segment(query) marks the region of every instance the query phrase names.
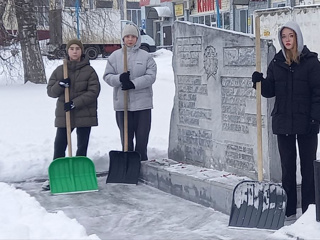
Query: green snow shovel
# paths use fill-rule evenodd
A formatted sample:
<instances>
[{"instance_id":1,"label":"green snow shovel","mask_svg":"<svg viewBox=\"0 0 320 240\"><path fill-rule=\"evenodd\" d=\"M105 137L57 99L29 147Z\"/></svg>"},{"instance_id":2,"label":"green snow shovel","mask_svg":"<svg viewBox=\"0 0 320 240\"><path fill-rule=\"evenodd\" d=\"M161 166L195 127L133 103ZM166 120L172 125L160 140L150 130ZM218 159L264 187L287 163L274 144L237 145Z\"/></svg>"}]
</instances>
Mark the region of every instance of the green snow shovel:
<instances>
[{"instance_id":1,"label":"green snow shovel","mask_svg":"<svg viewBox=\"0 0 320 240\"><path fill-rule=\"evenodd\" d=\"M261 105L261 84L259 81L256 85L257 109L257 139L258 177L258 181L244 181L239 183L234 190L230 217L229 222L229 226L236 227L254 228L276 230L284 226L286 204L287 198L285 191L280 184L278 184L267 182L263 182L262 142L262 128ZM256 53L256 71L261 72L260 32L260 18L258 15L255 19Z\"/></svg>"},{"instance_id":2,"label":"green snow shovel","mask_svg":"<svg viewBox=\"0 0 320 240\"><path fill-rule=\"evenodd\" d=\"M117 151L113 150L109 152L109 170L107 178L106 183L120 183L133 184L137 184L140 173L141 162L141 158L139 153L134 151L128 151L128 90L124 90L124 137L123 135L124 140L124 151ZM127 48L124 44L123 48L124 58L124 72L127 72Z\"/></svg>"},{"instance_id":3,"label":"green snow shovel","mask_svg":"<svg viewBox=\"0 0 320 240\"><path fill-rule=\"evenodd\" d=\"M49 167L49 181L51 193L53 194L76 193L94 191L98 191L98 187L96 173L94 163L88 157L82 156L72 157L71 131L70 114L69 110L66 114L66 128L67 132L68 152L68 157L58 158L51 163ZM67 61L68 60L64 59L63 68L64 74L64 78L68 78L67 65ZM70 99L69 94L69 88L65 88L65 102L69 102Z\"/></svg>"}]
</instances>

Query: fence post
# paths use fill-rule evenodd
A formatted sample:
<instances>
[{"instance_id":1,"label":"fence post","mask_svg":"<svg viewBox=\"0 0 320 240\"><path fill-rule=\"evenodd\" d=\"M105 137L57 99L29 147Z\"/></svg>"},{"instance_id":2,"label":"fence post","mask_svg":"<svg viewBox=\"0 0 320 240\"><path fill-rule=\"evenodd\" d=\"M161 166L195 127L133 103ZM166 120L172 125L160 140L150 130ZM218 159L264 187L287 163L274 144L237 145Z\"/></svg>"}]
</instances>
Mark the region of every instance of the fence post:
<instances>
[{"instance_id":1,"label":"fence post","mask_svg":"<svg viewBox=\"0 0 320 240\"><path fill-rule=\"evenodd\" d=\"M316 212L316 221L320 222L320 160L315 160L314 163L314 170L315 190L315 194Z\"/></svg>"}]
</instances>

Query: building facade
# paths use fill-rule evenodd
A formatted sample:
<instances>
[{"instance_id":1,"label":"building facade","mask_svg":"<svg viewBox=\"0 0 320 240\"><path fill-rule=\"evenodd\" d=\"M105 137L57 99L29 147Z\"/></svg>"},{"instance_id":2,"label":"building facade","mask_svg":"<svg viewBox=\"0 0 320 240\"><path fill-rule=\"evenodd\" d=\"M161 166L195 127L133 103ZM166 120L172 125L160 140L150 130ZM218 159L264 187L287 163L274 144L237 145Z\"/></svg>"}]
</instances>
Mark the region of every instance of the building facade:
<instances>
[{"instance_id":1,"label":"building facade","mask_svg":"<svg viewBox=\"0 0 320 240\"><path fill-rule=\"evenodd\" d=\"M147 33L155 39L158 46L165 46L172 45L172 41L171 28L175 20L187 21L208 26L217 27L229 30L246 33L253 33L253 14L255 10L273 8L288 7L292 7L300 5L320 4L320 0L140 0L142 28L145 29Z\"/></svg>"}]
</instances>

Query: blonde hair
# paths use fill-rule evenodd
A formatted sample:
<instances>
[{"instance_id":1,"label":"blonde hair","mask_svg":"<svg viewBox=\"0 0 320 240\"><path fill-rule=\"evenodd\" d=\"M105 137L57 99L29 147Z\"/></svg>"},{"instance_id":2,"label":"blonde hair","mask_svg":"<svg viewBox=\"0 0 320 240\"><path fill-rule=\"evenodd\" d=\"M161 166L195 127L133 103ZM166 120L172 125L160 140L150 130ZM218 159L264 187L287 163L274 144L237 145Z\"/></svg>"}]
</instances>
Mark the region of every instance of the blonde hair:
<instances>
[{"instance_id":1,"label":"blonde hair","mask_svg":"<svg viewBox=\"0 0 320 240\"><path fill-rule=\"evenodd\" d=\"M294 35L294 37L293 48L290 50L284 48L286 59L286 64L290 65L294 62L298 64L299 64L300 60L300 54L297 49L297 36L295 31L293 31Z\"/></svg>"}]
</instances>

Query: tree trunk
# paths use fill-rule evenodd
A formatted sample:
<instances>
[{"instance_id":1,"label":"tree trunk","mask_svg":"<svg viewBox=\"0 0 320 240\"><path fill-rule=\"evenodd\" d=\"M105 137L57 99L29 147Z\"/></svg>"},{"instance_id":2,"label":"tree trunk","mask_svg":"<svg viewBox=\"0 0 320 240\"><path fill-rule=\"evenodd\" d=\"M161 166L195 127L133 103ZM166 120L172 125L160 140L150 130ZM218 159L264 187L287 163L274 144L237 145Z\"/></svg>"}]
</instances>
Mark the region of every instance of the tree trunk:
<instances>
[{"instance_id":1,"label":"tree trunk","mask_svg":"<svg viewBox=\"0 0 320 240\"><path fill-rule=\"evenodd\" d=\"M0 0L0 17L1 15L0 22L0 44L3 45L8 45L9 39L9 34L6 30L4 26L2 17L4 16L5 10L7 4L7 0Z\"/></svg>"},{"instance_id":2,"label":"tree trunk","mask_svg":"<svg viewBox=\"0 0 320 240\"><path fill-rule=\"evenodd\" d=\"M47 84L43 61L41 54L39 43L37 36L37 31L36 27L37 23L34 8L34 4L32 0L15 0L15 7L18 26L20 45L21 43L22 58L24 70L24 83L29 81L33 83L40 84Z\"/></svg>"}]
</instances>

